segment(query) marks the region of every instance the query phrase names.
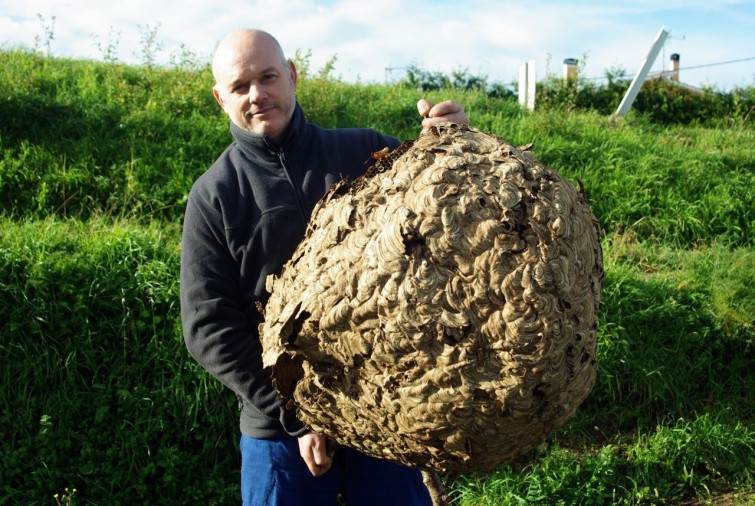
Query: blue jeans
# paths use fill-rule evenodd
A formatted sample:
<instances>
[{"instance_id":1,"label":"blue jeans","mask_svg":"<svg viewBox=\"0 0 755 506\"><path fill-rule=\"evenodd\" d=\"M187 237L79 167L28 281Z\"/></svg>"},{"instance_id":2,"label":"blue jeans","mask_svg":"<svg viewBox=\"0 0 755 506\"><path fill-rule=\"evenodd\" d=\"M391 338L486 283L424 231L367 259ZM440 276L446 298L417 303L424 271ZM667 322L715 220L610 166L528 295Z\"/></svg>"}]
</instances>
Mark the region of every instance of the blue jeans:
<instances>
[{"instance_id":1,"label":"blue jeans","mask_svg":"<svg viewBox=\"0 0 755 506\"><path fill-rule=\"evenodd\" d=\"M339 492L348 506L431 506L431 500L419 471L367 456L350 448L342 447L337 450L330 470L318 477L312 476L299 453L297 438L284 437L267 440L257 439L242 435L240 445L242 459L241 474L241 491L244 506L335 506Z\"/></svg>"}]
</instances>

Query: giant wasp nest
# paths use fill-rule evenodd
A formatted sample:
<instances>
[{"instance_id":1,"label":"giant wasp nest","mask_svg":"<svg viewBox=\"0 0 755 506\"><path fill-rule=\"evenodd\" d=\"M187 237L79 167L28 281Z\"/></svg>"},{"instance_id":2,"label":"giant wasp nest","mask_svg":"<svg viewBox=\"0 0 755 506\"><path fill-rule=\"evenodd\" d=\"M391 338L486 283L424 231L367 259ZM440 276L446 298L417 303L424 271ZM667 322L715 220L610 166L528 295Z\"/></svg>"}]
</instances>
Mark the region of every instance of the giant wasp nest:
<instances>
[{"instance_id":1,"label":"giant wasp nest","mask_svg":"<svg viewBox=\"0 0 755 506\"><path fill-rule=\"evenodd\" d=\"M487 471L538 445L571 417L593 387L596 373L596 328L603 273L598 223L580 192L555 172L542 165L530 152L513 146L498 137L465 127L449 124L423 131L416 141L407 142L375 164L362 178L335 184L313 212L305 238L278 277L269 276L265 321L260 327L264 364L272 367L273 383L309 428L364 453L420 469L453 472Z\"/></svg>"}]
</instances>

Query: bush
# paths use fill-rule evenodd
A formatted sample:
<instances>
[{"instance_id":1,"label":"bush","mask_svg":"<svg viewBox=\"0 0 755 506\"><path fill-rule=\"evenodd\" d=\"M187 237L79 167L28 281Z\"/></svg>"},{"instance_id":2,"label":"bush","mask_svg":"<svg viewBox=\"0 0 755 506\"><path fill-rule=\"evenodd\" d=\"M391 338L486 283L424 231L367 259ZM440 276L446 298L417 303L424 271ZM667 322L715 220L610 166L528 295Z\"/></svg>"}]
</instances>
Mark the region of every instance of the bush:
<instances>
[{"instance_id":1,"label":"bush","mask_svg":"<svg viewBox=\"0 0 755 506\"><path fill-rule=\"evenodd\" d=\"M650 122L661 125L689 125L696 124L716 127L720 125L727 126L731 124L752 128L754 122L752 112L755 107L754 88L737 88L730 92L724 92L713 89L696 90L688 88L672 80L645 80L632 105L633 113L645 116ZM571 81L566 83L552 77L538 84L535 103L538 108L564 111L575 110L593 110L605 115L613 114L617 110L629 87L630 81L609 76L607 83L600 85L590 82Z\"/></svg>"}]
</instances>

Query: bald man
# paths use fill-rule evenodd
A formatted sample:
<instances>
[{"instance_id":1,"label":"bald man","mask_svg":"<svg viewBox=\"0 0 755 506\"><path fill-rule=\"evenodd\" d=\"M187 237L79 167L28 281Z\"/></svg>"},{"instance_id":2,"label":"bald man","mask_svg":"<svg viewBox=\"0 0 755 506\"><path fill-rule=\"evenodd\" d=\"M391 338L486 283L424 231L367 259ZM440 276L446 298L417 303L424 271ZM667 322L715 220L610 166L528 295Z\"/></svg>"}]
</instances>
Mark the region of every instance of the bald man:
<instances>
[{"instance_id":1,"label":"bald man","mask_svg":"<svg viewBox=\"0 0 755 506\"><path fill-rule=\"evenodd\" d=\"M228 34L218 45L212 63L215 99L230 119L230 128L234 141L194 184L188 198L184 222L181 261L181 313L185 341L190 354L210 373L234 392L239 400L242 462L241 491L244 505L335 505L339 493L348 505L428 505L432 503L418 471L366 456L350 448L328 451L326 437L309 431L272 387L270 371L262 367L258 326L263 319L255 305L266 302L265 278L279 272L303 237L311 211L331 185L345 176L354 179L362 174L373 152L399 146L399 140L370 129L324 129L308 122L296 99L297 71L274 37L260 30L242 29ZM446 121L469 124L462 105L451 100L436 104L421 99L417 105L423 128Z\"/></svg>"}]
</instances>

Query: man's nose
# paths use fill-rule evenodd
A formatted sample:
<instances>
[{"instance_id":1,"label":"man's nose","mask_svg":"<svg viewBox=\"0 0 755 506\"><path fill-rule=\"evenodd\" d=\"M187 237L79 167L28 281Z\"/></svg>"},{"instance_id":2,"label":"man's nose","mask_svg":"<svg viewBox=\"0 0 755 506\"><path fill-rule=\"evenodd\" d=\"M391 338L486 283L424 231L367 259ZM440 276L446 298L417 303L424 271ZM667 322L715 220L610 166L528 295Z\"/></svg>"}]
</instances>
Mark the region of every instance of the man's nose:
<instances>
[{"instance_id":1,"label":"man's nose","mask_svg":"<svg viewBox=\"0 0 755 506\"><path fill-rule=\"evenodd\" d=\"M257 84L251 84L249 88L249 102L253 103L264 97L264 91L263 87Z\"/></svg>"}]
</instances>

